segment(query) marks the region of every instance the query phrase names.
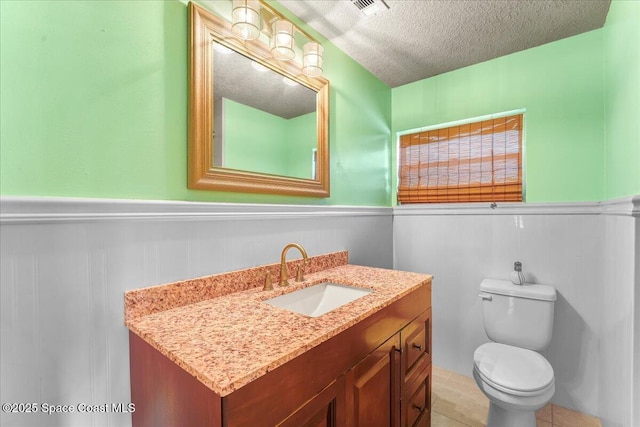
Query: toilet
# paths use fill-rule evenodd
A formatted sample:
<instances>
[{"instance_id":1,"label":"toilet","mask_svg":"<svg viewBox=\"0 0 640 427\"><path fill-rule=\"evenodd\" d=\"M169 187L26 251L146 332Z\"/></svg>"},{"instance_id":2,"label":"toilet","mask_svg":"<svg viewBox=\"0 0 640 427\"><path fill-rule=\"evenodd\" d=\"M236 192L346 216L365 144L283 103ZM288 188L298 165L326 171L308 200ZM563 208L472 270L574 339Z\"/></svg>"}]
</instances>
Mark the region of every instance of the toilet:
<instances>
[{"instance_id":1,"label":"toilet","mask_svg":"<svg viewBox=\"0 0 640 427\"><path fill-rule=\"evenodd\" d=\"M548 348L552 335L556 290L551 286L535 284L515 285L509 281L490 279L484 279L480 285L480 291L484 328L491 342L483 344L474 351L473 376L479 388L490 400L489 414L486 427L536 427L535 411L549 403L555 391L553 366L538 352Z\"/></svg>"}]
</instances>

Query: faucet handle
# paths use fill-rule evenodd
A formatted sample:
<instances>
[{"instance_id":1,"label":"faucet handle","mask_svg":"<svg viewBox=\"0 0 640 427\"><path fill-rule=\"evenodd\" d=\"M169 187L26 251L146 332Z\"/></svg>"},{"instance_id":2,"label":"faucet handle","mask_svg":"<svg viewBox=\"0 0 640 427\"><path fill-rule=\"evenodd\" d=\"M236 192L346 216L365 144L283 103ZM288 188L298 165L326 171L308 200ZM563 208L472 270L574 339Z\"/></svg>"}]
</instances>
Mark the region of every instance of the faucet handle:
<instances>
[{"instance_id":1,"label":"faucet handle","mask_svg":"<svg viewBox=\"0 0 640 427\"><path fill-rule=\"evenodd\" d=\"M271 273L269 272L266 273L264 288L263 286L263 291L273 290L274 289L272 284Z\"/></svg>"},{"instance_id":2,"label":"faucet handle","mask_svg":"<svg viewBox=\"0 0 640 427\"><path fill-rule=\"evenodd\" d=\"M304 280L303 270L304 262L303 265L300 265L297 267L296 282L300 282Z\"/></svg>"}]
</instances>

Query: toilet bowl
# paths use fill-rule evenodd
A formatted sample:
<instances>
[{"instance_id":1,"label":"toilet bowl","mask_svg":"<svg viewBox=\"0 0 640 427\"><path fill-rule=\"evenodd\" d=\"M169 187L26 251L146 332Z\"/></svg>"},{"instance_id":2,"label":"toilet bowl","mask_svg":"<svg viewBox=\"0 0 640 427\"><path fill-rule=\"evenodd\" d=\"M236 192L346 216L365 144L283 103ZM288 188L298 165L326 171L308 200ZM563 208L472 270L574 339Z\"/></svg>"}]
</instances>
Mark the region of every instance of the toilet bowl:
<instances>
[{"instance_id":1,"label":"toilet bowl","mask_svg":"<svg viewBox=\"0 0 640 427\"><path fill-rule=\"evenodd\" d=\"M473 376L479 388L490 399L490 409L486 427L536 427L535 411L546 405L552 397L555 391L554 373L550 363L541 355L531 350L498 343L487 343L480 346L474 353Z\"/></svg>"},{"instance_id":2,"label":"toilet bowl","mask_svg":"<svg viewBox=\"0 0 640 427\"><path fill-rule=\"evenodd\" d=\"M474 352L473 376L479 388L490 400L489 414L486 427L536 427L535 411L546 405L551 399L555 391L554 371L550 363L538 351L546 349L551 341L556 293L554 288L546 285L515 285L510 282L500 280L484 279L480 286L484 327L488 337L493 341L481 345Z\"/></svg>"}]
</instances>

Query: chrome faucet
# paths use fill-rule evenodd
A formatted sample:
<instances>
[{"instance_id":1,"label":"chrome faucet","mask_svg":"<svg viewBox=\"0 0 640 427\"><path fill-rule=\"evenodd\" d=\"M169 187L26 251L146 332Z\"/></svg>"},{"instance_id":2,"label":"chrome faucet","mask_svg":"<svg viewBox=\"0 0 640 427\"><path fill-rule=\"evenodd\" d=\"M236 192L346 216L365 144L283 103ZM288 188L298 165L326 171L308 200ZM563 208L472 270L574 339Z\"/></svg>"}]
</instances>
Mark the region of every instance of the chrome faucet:
<instances>
[{"instance_id":1,"label":"chrome faucet","mask_svg":"<svg viewBox=\"0 0 640 427\"><path fill-rule=\"evenodd\" d=\"M304 261L303 266L299 266L297 272L296 281L299 282L304 280L303 271L303 267L308 264L308 256L304 248L300 244L294 243L288 243L284 248L281 255L280 280L279 286L288 286L288 276L286 264L286 255L288 250L293 247L298 249L301 253L303 257Z\"/></svg>"}]
</instances>

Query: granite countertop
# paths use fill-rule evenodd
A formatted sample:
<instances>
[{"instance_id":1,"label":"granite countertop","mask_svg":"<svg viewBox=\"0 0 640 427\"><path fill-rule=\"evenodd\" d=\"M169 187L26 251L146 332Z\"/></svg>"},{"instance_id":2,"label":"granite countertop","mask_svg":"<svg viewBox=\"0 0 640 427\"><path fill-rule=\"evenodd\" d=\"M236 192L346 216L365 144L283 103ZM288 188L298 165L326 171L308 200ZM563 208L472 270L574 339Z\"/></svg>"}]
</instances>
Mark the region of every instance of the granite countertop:
<instances>
[{"instance_id":1,"label":"granite countertop","mask_svg":"<svg viewBox=\"0 0 640 427\"><path fill-rule=\"evenodd\" d=\"M298 283L291 279L289 287L279 287L274 278L274 291L263 291L260 286L158 312L127 319L128 328L215 392L221 396L225 396L337 334L414 290L431 279L430 275L344 264L306 275L304 281ZM309 317L263 303L267 299L324 281L330 281L374 290L370 294L316 318Z\"/></svg>"}]
</instances>

